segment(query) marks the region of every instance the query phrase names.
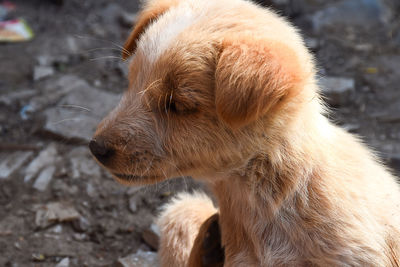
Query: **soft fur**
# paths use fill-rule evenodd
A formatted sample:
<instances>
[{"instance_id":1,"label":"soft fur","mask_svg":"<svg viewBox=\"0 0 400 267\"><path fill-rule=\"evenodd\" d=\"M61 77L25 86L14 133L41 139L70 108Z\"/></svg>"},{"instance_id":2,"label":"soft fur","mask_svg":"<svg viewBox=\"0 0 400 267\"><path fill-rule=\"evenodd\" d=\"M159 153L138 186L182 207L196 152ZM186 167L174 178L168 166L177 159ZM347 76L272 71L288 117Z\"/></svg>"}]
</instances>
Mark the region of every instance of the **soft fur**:
<instances>
[{"instance_id":1,"label":"soft fur","mask_svg":"<svg viewBox=\"0 0 400 267\"><path fill-rule=\"evenodd\" d=\"M94 140L101 140L112 153L99 161L120 181L127 184L141 184L152 183L176 176L189 175L206 182L213 191L218 202L222 244L225 250L225 266L399 266L400 248L400 190L395 178L357 138L331 123L325 116L316 80L313 59L294 27L273 12L244 0L150 0L145 5L137 23L126 44L123 57L131 56L129 86L119 105L99 125ZM201 224L216 211L211 202L203 196L183 195L167 206L159 221L162 232L160 253L162 266L186 266L193 243Z\"/></svg>"}]
</instances>

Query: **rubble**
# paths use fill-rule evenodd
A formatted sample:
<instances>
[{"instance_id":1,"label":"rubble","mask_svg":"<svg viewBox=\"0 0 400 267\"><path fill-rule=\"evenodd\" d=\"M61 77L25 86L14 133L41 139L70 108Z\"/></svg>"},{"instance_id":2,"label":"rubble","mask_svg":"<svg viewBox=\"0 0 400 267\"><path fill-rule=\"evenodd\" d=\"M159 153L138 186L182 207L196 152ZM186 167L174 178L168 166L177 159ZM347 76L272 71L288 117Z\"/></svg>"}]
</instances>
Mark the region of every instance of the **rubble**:
<instances>
[{"instance_id":1,"label":"rubble","mask_svg":"<svg viewBox=\"0 0 400 267\"><path fill-rule=\"evenodd\" d=\"M57 154L57 150L55 145L51 143L45 150L41 151L37 157L29 164L25 171L25 176L23 181L28 182L34 177L46 166L53 165L58 159Z\"/></svg>"},{"instance_id":2,"label":"rubble","mask_svg":"<svg viewBox=\"0 0 400 267\"><path fill-rule=\"evenodd\" d=\"M91 155L87 146L83 146L74 149L70 152L68 158L70 158L72 175L72 178L89 177L99 177L101 173L99 165L93 160L92 155Z\"/></svg>"},{"instance_id":3,"label":"rubble","mask_svg":"<svg viewBox=\"0 0 400 267\"><path fill-rule=\"evenodd\" d=\"M87 82L80 78L74 75L64 75L60 77L55 76L45 81L43 85L40 89L40 95L33 97L29 103L31 113L35 112L40 111L49 106L56 104L59 99L72 91L79 90L84 90L89 86Z\"/></svg>"},{"instance_id":4,"label":"rubble","mask_svg":"<svg viewBox=\"0 0 400 267\"><path fill-rule=\"evenodd\" d=\"M44 169L41 172L38 177L36 181L34 182L33 187L34 188L40 191L44 191L45 190L52 179L55 171L57 169L53 166L49 166Z\"/></svg>"},{"instance_id":5,"label":"rubble","mask_svg":"<svg viewBox=\"0 0 400 267\"><path fill-rule=\"evenodd\" d=\"M90 226L90 222L85 218L81 216L79 219L73 221L72 224L73 228L78 232L87 232L89 230Z\"/></svg>"},{"instance_id":6,"label":"rubble","mask_svg":"<svg viewBox=\"0 0 400 267\"><path fill-rule=\"evenodd\" d=\"M34 69L33 76L33 80L36 81L37 81L46 77L53 75L55 71L54 70L52 67L46 66L36 66Z\"/></svg>"},{"instance_id":7,"label":"rubble","mask_svg":"<svg viewBox=\"0 0 400 267\"><path fill-rule=\"evenodd\" d=\"M13 173L20 169L20 167L26 163L33 154L33 152L15 152L10 154L8 153L0 153L0 180L9 178Z\"/></svg>"},{"instance_id":8,"label":"rubble","mask_svg":"<svg viewBox=\"0 0 400 267\"><path fill-rule=\"evenodd\" d=\"M64 258L54 267L69 267L70 265L70 261L68 257Z\"/></svg>"},{"instance_id":9,"label":"rubble","mask_svg":"<svg viewBox=\"0 0 400 267\"><path fill-rule=\"evenodd\" d=\"M143 231L142 236L143 240L153 249L156 250L158 250L160 235L160 231L158 227L155 223L152 223L151 226Z\"/></svg>"},{"instance_id":10,"label":"rubble","mask_svg":"<svg viewBox=\"0 0 400 267\"><path fill-rule=\"evenodd\" d=\"M320 86L322 90L322 94L325 96L328 103L333 106L338 106L342 105L348 101L349 94L355 89L355 83L354 79L350 78L340 77L325 77L320 80Z\"/></svg>"},{"instance_id":11,"label":"rubble","mask_svg":"<svg viewBox=\"0 0 400 267\"><path fill-rule=\"evenodd\" d=\"M78 211L73 207L67 204L59 202L53 202L43 205L36 206L36 210L35 221L36 226L40 228L45 228L50 225L56 222L60 222L71 221L79 219L80 215Z\"/></svg>"},{"instance_id":12,"label":"rubble","mask_svg":"<svg viewBox=\"0 0 400 267\"><path fill-rule=\"evenodd\" d=\"M71 92L60 101L57 106L46 110L44 113L47 117L47 121L44 127L44 131L49 132L64 139L74 141L74 140L87 142L91 140L92 136L97 125L104 116L116 106L119 101L120 97L119 95L103 92L88 85L80 90L75 90Z\"/></svg>"},{"instance_id":13,"label":"rubble","mask_svg":"<svg viewBox=\"0 0 400 267\"><path fill-rule=\"evenodd\" d=\"M132 254L123 258L118 259L118 260L116 264L117 267L155 267L159 266L158 257L157 253L153 252L139 250L134 254Z\"/></svg>"}]
</instances>

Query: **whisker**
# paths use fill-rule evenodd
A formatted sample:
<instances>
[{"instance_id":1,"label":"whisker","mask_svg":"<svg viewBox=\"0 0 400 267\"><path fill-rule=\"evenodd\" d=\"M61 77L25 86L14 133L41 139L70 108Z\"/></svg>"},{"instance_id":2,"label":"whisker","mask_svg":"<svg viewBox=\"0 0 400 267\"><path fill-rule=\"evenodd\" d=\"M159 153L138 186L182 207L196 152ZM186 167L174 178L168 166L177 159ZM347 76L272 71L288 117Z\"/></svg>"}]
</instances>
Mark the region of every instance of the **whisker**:
<instances>
[{"instance_id":1,"label":"whisker","mask_svg":"<svg viewBox=\"0 0 400 267\"><path fill-rule=\"evenodd\" d=\"M106 47L98 47L100 48L96 48L85 50L85 52L92 52L102 50L109 50L113 51L122 52L120 48Z\"/></svg>"},{"instance_id":2,"label":"whisker","mask_svg":"<svg viewBox=\"0 0 400 267\"><path fill-rule=\"evenodd\" d=\"M59 107L68 108L74 108L81 109L85 111L91 112L92 111L88 108L82 106L69 104L64 104L66 105L59 105Z\"/></svg>"},{"instance_id":3,"label":"whisker","mask_svg":"<svg viewBox=\"0 0 400 267\"><path fill-rule=\"evenodd\" d=\"M79 118L66 118L68 119L64 119L50 124L56 125L67 121L78 121L81 119Z\"/></svg>"},{"instance_id":4,"label":"whisker","mask_svg":"<svg viewBox=\"0 0 400 267\"><path fill-rule=\"evenodd\" d=\"M104 39L88 36L76 35L74 36L78 38L85 39L83 38L90 39L100 41L106 42L111 44L119 48L124 52L130 56L133 54L122 46L112 41Z\"/></svg>"},{"instance_id":5,"label":"whisker","mask_svg":"<svg viewBox=\"0 0 400 267\"><path fill-rule=\"evenodd\" d=\"M113 56L101 56L103 57L93 58L89 60L92 61L107 59L115 59L122 60L122 59L121 57Z\"/></svg>"}]
</instances>

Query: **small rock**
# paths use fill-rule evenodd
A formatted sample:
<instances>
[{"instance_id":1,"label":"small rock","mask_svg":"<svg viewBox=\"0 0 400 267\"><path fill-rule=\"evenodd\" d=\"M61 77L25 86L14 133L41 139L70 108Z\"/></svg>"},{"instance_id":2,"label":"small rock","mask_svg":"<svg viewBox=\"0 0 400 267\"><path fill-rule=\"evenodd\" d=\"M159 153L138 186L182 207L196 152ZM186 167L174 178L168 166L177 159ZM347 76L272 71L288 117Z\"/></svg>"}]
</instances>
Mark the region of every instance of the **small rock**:
<instances>
[{"instance_id":1,"label":"small rock","mask_svg":"<svg viewBox=\"0 0 400 267\"><path fill-rule=\"evenodd\" d=\"M34 72L33 77L34 81L37 81L43 78L50 76L54 74L54 69L52 67L46 66L37 66L34 68Z\"/></svg>"},{"instance_id":2,"label":"small rock","mask_svg":"<svg viewBox=\"0 0 400 267\"><path fill-rule=\"evenodd\" d=\"M94 187L91 183L88 183L86 186L86 194L87 192L88 196L93 197L97 197L97 193Z\"/></svg>"},{"instance_id":3,"label":"small rock","mask_svg":"<svg viewBox=\"0 0 400 267\"><path fill-rule=\"evenodd\" d=\"M73 75L64 75L60 77L52 77L45 81L44 85L41 89L41 94L37 96L32 98L29 104L31 108L30 112L36 112L41 110L45 108L50 105L54 105L59 99L67 94L72 91L77 90L85 90L86 87L89 86L87 82Z\"/></svg>"},{"instance_id":4,"label":"small rock","mask_svg":"<svg viewBox=\"0 0 400 267\"><path fill-rule=\"evenodd\" d=\"M138 209L138 202L141 200L136 196L134 196L129 198L129 208L132 213L136 213Z\"/></svg>"},{"instance_id":5,"label":"small rock","mask_svg":"<svg viewBox=\"0 0 400 267\"><path fill-rule=\"evenodd\" d=\"M154 267L159 266L158 257L157 253L153 252L147 252L140 250L139 250L134 254L132 254L123 258L121 258L117 261L116 266L121 267Z\"/></svg>"},{"instance_id":6,"label":"small rock","mask_svg":"<svg viewBox=\"0 0 400 267\"><path fill-rule=\"evenodd\" d=\"M34 188L40 191L45 191L48 185L52 179L55 171L56 170L55 166L49 166L44 169L41 172L37 179L33 185Z\"/></svg>"},{"instance_id":7,"label":"small rock","mask_svg":"<svg viewBox=\"0 0 400 267\"><path fill-rule=\"evenodd\" d=\"M81 216L75 208L67 204L59 202L53 202L45 205L36 206L37 211L36 209L35 223L39 228L44 228L56 222L72 221L77 219Z\"/></svg>"},{"instance_id":8,"label":"small rock","mask_svg":"<svg viewBox=\"0 0 400 267\"><path fill-rule=\"evenodd\" d=\"M63 259L54 267L69 267L70 263L70 261L68 257L67 257Z\"/></svg>"},{"instance_id":9,"label":"small rock","mask_svg":"<svg viewBox=\"0 0 400 267\"><path fill-rule=\"evenodd\" d=\"M57 150L55 145L51 143L45 150L41 151L37 157L30 163L25 171L25 175L24 180L25 182L29 182L34 176L46 166L53 165L58 160L57 155Z\"/></svg>"},{"instance_id":10,"label":"small rock","mask_svg":"<svg viewBox=\"0 0 400 267\"><path fill-rule=\"evenodd\" d=\"M93 177L99 177L100 175L100 168L98 164L94 161L91 155L87 146L83 147L79 147L72 150L69 154L68 158L70 158L71 163L72 177L75 178L79 178L83 176L88 177L86 176Z\"/></svg>"},{"instance_id":11,"label":"small rock","mask_svg":"<svg viewBox=\"0 0 400 267\"><path fill-rule=\"evenodd\" d=\"M120 98L120 96L115 94L104 92L87 85L85 88L81 88L81 90L75 90L71 92L60 101L58 107L51 108L45 111L47 121L44 127L44 131L68 140L84 141L86 142L90 141L99 121L112 109L117 105Z\"/></svg>"},{"instance_id":12,"label":"small rock","mask_svg":"<svg viewBox=\"0 0 400 267\"><path fill-rule=\"evenodd\" d=\"M10 154L8 153L1 153L0 156L0 180L9 178L12 174L20 168L33 154L33 152L15 152Z\"/></svg>"},{"instance_id":13,"label":"small rock","mask_svg":"<svg viewBox=\"0 0 400 267\"><path fill-rule=\"evenodd\" d=\"M158 250L159 245L160 233L159 229L157 225L153 223L154 224L151 224L150 228L147 229L143 231L142 236L143 239L152 249L157 250Z\"/></svg>"},{"instance_id":14,"label":"small rock","mask_svg":"<svg viewBox=\"0 0 400 267\"><path fill-rule=\"evenodd\" d=\"M86 218L82 217L81 217L78 219L73 221L72 224L73 228L78 232L84 232L88 231L90 227L90 223L89 222Z\"/></svg>"},{"instance_id":15,"label":"small rock","mask_svg":"<svg viewBox=\"0 0 400 267\"><path fill-rule=\"evenodd\" d=\"M55 64L60 64L58 63L67 64L69 61L69 59L67 55L61 55L59 54L55 56L49 55L40 55L36 57L36 60L40 66L51 66Z\"/></svg>"},{"instance_id":16,"label":"small rock","mask_svg":"<svg viewBox=\"0 0 400 267\"><path fill-rule=\"evenodd\" d=\"M62 233L63 227L62 229L62 225L58 224L57 225L53 227L50 229L49 230L50 233L58 234Z\"/></svg>"},{"instance_id":17,"label":"small rock","mask_svg":"<svg viewBox=\"0 0 400 267\"><path fill-rule=\"evenodd\" d=\"M345 103L351 91L355 90L355 83L354 79L342 77L324 77L320 82L322 90L322 94L327 97L327 101L330 105L335 106L339 106Z\"/></svg>"}]
</instances>

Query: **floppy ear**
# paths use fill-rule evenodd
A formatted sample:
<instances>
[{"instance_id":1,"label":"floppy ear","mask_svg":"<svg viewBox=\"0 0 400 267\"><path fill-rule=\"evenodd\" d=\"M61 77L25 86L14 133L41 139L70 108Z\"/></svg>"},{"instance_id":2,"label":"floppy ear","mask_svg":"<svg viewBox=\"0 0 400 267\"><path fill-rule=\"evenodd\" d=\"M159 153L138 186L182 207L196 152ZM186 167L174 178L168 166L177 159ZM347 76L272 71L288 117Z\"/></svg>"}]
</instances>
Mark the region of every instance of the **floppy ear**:
<instances>
[{"instance_id":1,"label":"floppy ear","mask_svg":"<svg viewBox=\"0 0 400 267\"><path fill-rule=\"evenodd\" d=\"M301 89L301 83L304 79L304 75L295 53L292 49L280 42L271 40L258 40L250 37L223 41L219 58L216 69L216 86L215 99L217 112L220 118L233 128L238 128L254 121L267 113Z\"/></svg>"},{"instance_id":2,"label":"floppy ear","mask_svg":"<svg viewBox=\"0 0 400 267\"><path fill-rule=\"evenodd\" d=\"M177 4L180 0L149 0L145 5L142 12L140 13L134 28L130 34L124 45L124 49L122 52L122 57L124 61L131 56L135 52L137 41L141 35L150 24L160 16L166 12L169 8Z\"/></svg>"}]
</instances>

